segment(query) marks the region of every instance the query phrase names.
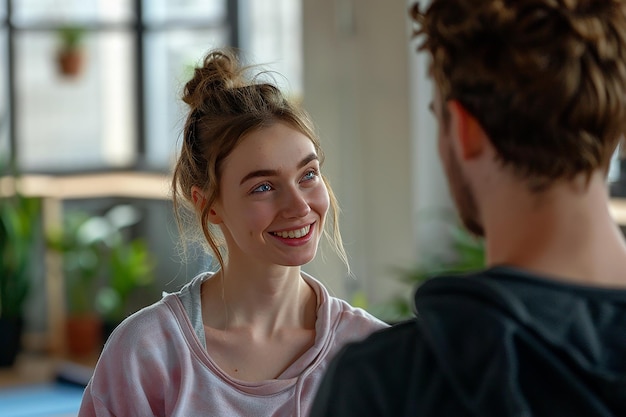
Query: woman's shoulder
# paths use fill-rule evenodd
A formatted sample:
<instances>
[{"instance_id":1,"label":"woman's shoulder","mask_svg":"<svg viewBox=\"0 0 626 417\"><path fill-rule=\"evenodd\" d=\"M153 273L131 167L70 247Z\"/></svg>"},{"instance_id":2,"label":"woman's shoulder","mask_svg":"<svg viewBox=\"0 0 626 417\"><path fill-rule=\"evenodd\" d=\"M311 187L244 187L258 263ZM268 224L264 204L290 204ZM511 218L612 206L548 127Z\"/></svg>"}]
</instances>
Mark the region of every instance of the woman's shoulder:
<instances>
[{"instance_id":1,"label":"woman's shoulder","mask_svg":"<svg viewBox=\"0 0 626 417\"><path fill-rule=\"evenodd\" d=\"M116 327L107 343L114 341L119 342L119 339L128 340L133 343L143 339L149 340L157 334L162 332L167 328L175 325L178 320L177 314L171 306L177 296L176 294L168 294L158 301L139 310L126 318Z\"/></svg>"},{"instance_id":2,"label":"woman's shoulder","mask_svg":"<svg viewBox=\"0 0 626 417\"><path fill-rule=\"evenodd\" d=\"M314 287L318 297L318 318L328 323L330 327L340 331L360 336L366 335L374 331L390 326L362 308L353 306L344 299L330 295L324 285L310 275L303 274L304 278Z\"/></svg>"},{"instance_id":3,"label":"woman's shoulder","mask_svg":"<svg viewBox=\"0 0 626 417\"><path fill-rule=\"evenodd\" d=\"M347 343L361 340L375 332L388 328L390 326L362 308L352 306L346 301L336 297L330 296L328 300L329 308L327 309L328 313L328 317L329 329L333 335L333 342L337 347Z\"/></svg>"},{"instance_id":4,"label":"woman's shoulder","mask_svg":"<svg viewBox=\"0 0 626 417\"><path fill-rule=\"evenodd\" d=\"M139 310L122 321L115 329L107 342L111 349L135 350L137 348L157 348L161 340L169 340L171 344L182 343L189 343L188 339L193 339L194 329L191 315L200 307L195 305L194 300L199 298L201 282L208 278L212 274L202 274L197 276L178 291L170 293L164 293L161 299Z\"/></svg>"},{"instance_id":5,"label":"woman's shoulder","mask_svg":"<svg viewBox=\"0 0 626 417\"><path fill-rule=\"evenodd\" d=\"M331 296L329 296L330 302L337 305L336 309L340 318L344 325L352 325L360 323L363 323L374 329L380 329L389 327L389 325L364 309L360 307L353 306L346 300Z\"/></svg>"}]
</instances>

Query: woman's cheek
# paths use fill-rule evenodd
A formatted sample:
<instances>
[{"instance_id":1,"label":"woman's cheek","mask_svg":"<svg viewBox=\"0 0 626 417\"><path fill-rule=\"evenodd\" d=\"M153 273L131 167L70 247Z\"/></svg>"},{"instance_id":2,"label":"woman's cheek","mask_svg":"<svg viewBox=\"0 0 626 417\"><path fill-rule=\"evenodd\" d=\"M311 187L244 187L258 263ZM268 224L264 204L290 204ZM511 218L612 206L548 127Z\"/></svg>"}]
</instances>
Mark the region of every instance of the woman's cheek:
<instances>
[{"instance_id":1,"label":"woman's cheek","mask_svg":"<svg viewBox=\"0 0 626 417\"><path fill-rule=\"evenodd\" d=\"M315 193L314 202L315 207L311 207L316 211L317 211L320 216L321 220L323 221L329 209L330 205L330 198L327 190L325 185L321 182L321 186L317 188Z\"/></svg>"}]
</instances>

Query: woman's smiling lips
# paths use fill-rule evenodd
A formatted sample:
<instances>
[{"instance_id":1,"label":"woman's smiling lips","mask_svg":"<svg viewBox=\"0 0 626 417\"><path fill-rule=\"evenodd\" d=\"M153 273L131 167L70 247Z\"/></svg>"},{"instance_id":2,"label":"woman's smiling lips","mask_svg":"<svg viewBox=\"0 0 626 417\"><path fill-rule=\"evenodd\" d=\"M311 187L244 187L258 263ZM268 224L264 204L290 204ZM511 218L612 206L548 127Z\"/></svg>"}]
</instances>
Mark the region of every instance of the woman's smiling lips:
<instances>
[{"instance_id":1,"label":"woman's smiling lips","mask_svg":"<svg viewBox=\"0 0 626 417\"><path fill-rule=\"evenodd\" d=\"M291 245L296 246L301 245L309 241L313 235L312 231L314 223L295 229L278 231L274 232L270 232L270 235L276 238L282 242Z\"/></svg>"}]
</instances>

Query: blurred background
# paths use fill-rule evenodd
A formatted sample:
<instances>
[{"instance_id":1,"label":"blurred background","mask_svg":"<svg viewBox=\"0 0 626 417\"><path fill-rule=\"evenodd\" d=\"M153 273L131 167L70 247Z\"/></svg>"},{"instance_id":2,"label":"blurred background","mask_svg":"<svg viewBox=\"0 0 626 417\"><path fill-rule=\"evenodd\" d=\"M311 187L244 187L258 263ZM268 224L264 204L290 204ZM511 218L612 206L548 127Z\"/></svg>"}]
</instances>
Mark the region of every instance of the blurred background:
<instances>
[{"instance_id":1,"label":"blurred background","mask_svg":"<svg viewBox=\"0 0 626 417\"><path fill-rule=\"evenodd\" d=\"M0 252L0 333L5 340L14 327L19 330L19 355L3 366L15 370L0 381L3 386L37 375L21 357L68 358L91 366L111 328L130 313L161 298L161 291L176 291L211 262L201 249L192 247L189 260L180 257L180 243L169 200L169 175L181 138L183 111L179 95L193 68L210 48L225 46L239 47L245 60L276 71L275 80L311 113L327 155L324 169L342 206L341 228L354 276L348 276L344 266L327 247L306 269L327 285L331 292L393 323L411 314L409 300L415 284L434 271L480 267L482 263L482 244L459 229L436 153L436 124L428 110L432 87L426 75L426 57L416 53L417 44L412 39L407 0L37 0L0 0ZM610 174L620 197L619 153ZM615 214L621 213L620 198L615 199ZM71 339L75 327L87 332Z\"/></svg>"}]
</instances>

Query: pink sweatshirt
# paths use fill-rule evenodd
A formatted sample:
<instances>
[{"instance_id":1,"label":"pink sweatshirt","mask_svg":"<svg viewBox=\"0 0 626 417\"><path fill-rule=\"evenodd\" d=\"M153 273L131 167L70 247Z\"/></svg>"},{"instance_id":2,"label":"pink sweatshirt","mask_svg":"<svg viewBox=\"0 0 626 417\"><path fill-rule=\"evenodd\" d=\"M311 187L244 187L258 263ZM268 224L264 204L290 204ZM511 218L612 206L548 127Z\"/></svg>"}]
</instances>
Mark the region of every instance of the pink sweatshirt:
<instances>
[{"instance_id":1,"label":"pink sweatshirt","mask_svg":"<svg viewBox=\"0 0 626 417\"><path fill-rule=\"evenodd\" d=\"M249 417L256 416L307 416L319 383L330 360L346 342L358 340L387 325L361 309L353 308L344 301L329 295L327 291L318 281L303 273L303 278L315 289L318 304L315 341L313 346L291 365L276 379L257 382L247 382L234 379L221 370L212 359L206 348L200 310L200 287L203 280L210 278L211 274L198 276L178 293L165 295L162 300L137 312L120 324L108 341L100 357L93 376L84 393L79 416L177 416L182 417L205 416Z\"/></svg>"}]
</instances>

